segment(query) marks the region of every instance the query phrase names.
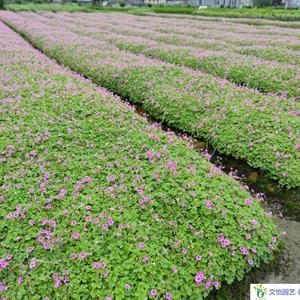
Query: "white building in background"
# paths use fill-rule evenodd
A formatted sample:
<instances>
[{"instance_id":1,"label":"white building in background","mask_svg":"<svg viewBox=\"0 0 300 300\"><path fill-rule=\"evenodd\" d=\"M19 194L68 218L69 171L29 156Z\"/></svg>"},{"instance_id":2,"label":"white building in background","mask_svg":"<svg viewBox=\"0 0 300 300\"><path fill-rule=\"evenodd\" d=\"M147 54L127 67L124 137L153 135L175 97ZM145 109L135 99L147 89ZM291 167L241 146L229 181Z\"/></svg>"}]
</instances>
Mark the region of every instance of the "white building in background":
<instances>
[{"instance_id":1,"label":"white building in background","mask_svg":"<svg viewBox=\"0 0 300 300\"><path fill-rule=\"evenodd\" d=\"M144 0L145 5L146 4L159 5L165 5L167 4L167 0Z\"/></svg>"},{"instance_id":2,"label":"white building in background","mask_svg":"<svg viewBox=\"0 0 300 300\"><path fill-rule=\"evenodd\" d=\"M217 7L221 7L219 6L226 7L234 7L238 8L245 7L252 7L253 5L253 0L187 0L187 4L193 6L198 6ZM286 0L289 1L300 1L300 0Z\"/></svg>"},{"instance_id":3,"label":"white building in background","mask_svg":"<svg viewBox=\"0 0 300 300\"><path fill-rule=\"evenodd\" d=\"M283 3L285 7L288 8L300 8L300 0L282 0L282 5Z\"/></svg>"}]
</instances>

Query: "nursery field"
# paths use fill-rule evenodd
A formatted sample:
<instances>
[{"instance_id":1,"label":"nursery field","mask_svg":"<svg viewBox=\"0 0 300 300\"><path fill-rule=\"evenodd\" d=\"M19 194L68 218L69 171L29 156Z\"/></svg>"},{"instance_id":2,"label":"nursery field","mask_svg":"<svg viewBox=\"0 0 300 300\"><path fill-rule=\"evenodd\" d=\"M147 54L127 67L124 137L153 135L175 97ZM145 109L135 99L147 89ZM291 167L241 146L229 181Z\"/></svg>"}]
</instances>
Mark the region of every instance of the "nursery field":
<instances>
[{"instance_id":1,"label":"nursery field","mask_svg":"<svg viewBox=\"0 0 300 300\"><path fill-rule=\"evenodd\" d=\"M299 274L298 223L281 214L280 207L247 186L231 172L227 172L212 159L215 153L229 157L264 175L280 190L297 194L300 188L300 29L267 24L257 26L226 21L222 23L187 17L183 18L154 15L140 16L126 14L27 12L1 11L0 15L1 185L0 208L0 296L5 299L234 299L247 298L248 285L237 294L231 287L239 282L246 283L255 273L256 279L268 280L261 276L280 261L284 252L295 269L284 280L294 280ZM298 201L293 202L293 218L299 221L300 207ZM201 142L208 144L207 149L200 152L194 145Z\"/></svg>"}]
</instances>

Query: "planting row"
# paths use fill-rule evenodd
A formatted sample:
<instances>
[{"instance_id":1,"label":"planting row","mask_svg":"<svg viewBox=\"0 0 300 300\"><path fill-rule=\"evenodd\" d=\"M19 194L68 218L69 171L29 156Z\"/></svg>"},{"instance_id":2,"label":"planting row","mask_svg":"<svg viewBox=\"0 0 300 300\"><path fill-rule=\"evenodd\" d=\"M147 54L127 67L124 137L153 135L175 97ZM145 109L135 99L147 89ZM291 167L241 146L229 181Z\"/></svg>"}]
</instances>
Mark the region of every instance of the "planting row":
<instances>
[{"instance_id":1,"label":"planting row","mask_svg":"<svg viewBox=\"0 0 300 300\"><path fill-rule=\"evenodd\" d=\"M230 154L237 158L245 159L250 165L266 170L271 177L278 180L280 184L289 187L299 187L300 183L299 137L300 121L298 116L300 108L297 102L276 97L266 96L248 89L236 86L225 80L220 80L199 72L174 66L158 61L152 60L140 55L135 55L119 50L115 47L105 42L78 35L61 26L55 27L36 20L25 18L15 13L3 12L1 18L28 38L37 47L64 64L135 103L140 104L152 116L182 131L187 132L197 137L202 137L211 142L214 147L222 153Z\"/></svg>"},{"instance_id":2,"label":"planting row","mask_svg":"<svg viewBox=\"0 0 300 300\"><path fill-rule=\"evenodd\" d=\"M289 97L300 96L300 67L281 63L274 61L268 61L246 55L241 55L229 50L224 51L220 50L227 46L224 41L220 41L216 50L210 40L207 41L209 46L204 46L205 40L196 38L166 33L159 33L146 29L142 29L132 24L126 28L127 23L126 19L113 26L107 24L105 20L96 22L89 20L89 14L81 15L57 17L50 14L50 20L45 20L44 22L51 25L66 26L70 29L82 35L88 35L97 39L104 39L109 42L114 44L122 50L130 51L134 53L143 54L147 56L201 70L212 75L227 79L237 84L244 85L266 92L284 93ZM281 61L285 61L286 53L279 51ZM250 48L250 52L260 52L259 48ZM294 57L297 57L300 63L300 56L294 53ZM298 61L291 55L290 57L291 61ZM276 51L272 51L272 55L276 54ZM60 17L61 23L57 23ZM266 53L270 52L267 48ZM243 48L243 52L247 51Z\"/></svg>"},{"instance_id":3,"label":"planting row","mask_svg":"<svg viewBox=\"0 0 300 300\"><path fill-rule=\"evenodd\" d=\"M0 294L3 299L155 299L201 299L220 287L242 277L246 271L272 259L274 250L278 248L278 235L269 215L263 211L258 200L254 199L231 178L200 156L191 148L190 144L171 133L165 133L156 125L150 125L130 107L124 104L115 96L61 67L34 49L0 21L1 70L0 77L1 82L0 93L2 110L1 177L2 195L0 199ZM48 47L56 37L49 32Z\"/></svg>"},{"instance_id":4,"label":"planting row","mask_svg":"<svg viewBox=\"0 0 300 300\"><path fill-rule=\"evenodd\" d=\"M273 27L263 28L252 26L237 26L233 23L224 22L221 27L218 22L210 23L191 20L166 19L155 16L150 17L139 17L127 15L121 17L115 14L113 19L105 14L95 14L91 15L83 14L76 14L80 17L79 24L82 22L89 22L91 26L107 25L122 32L142 33L146 37L154 37L148 32L152 32L157 39L160 37L169 43L184 43L192 46L220 50L224 49L239 53L249 50L247 53L271 60L277 60L292 64L299 64L299 51L290 51L298 48L300 43L299 37L300 31L297 29L285 29ZM73 20L69 14L60 14L68 17ZM255 49L262 50L258 52L250 52ZM272 49L276 50L274 54L269 53ZM156 33L164 33L161 37ZM47 17L54 14L46 13Z\"/></svg>"}]
</instances>

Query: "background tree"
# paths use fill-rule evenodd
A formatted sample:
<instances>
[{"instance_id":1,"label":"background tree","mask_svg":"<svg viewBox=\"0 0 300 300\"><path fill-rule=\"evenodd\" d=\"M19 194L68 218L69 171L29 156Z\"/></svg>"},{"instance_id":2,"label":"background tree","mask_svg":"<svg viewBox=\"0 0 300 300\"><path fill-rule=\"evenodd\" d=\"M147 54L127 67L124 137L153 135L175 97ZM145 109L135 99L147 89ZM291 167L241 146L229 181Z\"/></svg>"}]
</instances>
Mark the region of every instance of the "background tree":
<instances>
[{"instance_id":1,"label":"background tree","mask_svg":"<svg viewBox=\"0 0 300 300\"><path fill-rule=\"evenodd\" d=\"M4 0L0 0L0 10L3 10L4 8Z\"/></svg>"},{"instance_id":2,"label":"background tree","mask_svg":"<svg viewBox=\"0 0 300 300\"><path fill-rule=\"evenodd\" d=\"M99 6L102 1L100 0L92 0L92 5L95 6Z\"/></svg>"}]
</instances>

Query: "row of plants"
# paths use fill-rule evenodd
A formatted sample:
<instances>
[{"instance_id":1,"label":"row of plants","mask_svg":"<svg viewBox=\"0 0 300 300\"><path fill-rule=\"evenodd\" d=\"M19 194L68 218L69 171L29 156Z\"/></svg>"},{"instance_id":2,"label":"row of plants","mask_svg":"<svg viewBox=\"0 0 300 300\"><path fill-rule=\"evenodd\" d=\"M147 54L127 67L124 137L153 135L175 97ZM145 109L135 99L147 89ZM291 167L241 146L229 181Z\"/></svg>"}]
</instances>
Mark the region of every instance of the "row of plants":
<instances>
[{"instance_id":1,"label":"row of plants","mask_svg":"<svg viewBox=\"0 0 300 300\"><path fill-rule=\"evenodd\" d=\"M239 25L237 26L246 25L257 26L261 27L266 28L270 26L275 26L280 28L299 29L300 25L298 21L285 21L273 19L255 18L221 18L217 16L213 17L213 16L188 15L182 15L184 14L179 15L173 14L174 15L160 13L159 16L167 19L171 18L172 19L178 19L182 20L185 19L190 20L205 21L209 23L217 23L222 24L225 22L229 22ZM153 16L153 13L145 13L139 15L143 16ZM137 13L133 13L131 14L137 15ZM287 9L286 11L291 11Z\"/></svg>"},{"instance_id":2,"label":"row of plants","mask_svg":"<svg viewBox=\"0 0 300 300\"><path fill-rule=\"evenodd\" d=\"M116 33L112 31L103 32L102 28L106 26L105 22L92 23L89 19L87 22L93 25L90 27L84 23L84 19L82 15L72 16L72 22L67 21L62 19L62 24L69 24L70 29L82 35L86 35L105 40L116 45L119 49L132 52L136 54L143 54L149 57L159 59L168 62L200 70L218 77L227 79L235 84L244 85L265 92L273 92L279 94L285 94L289 97L300 97L300 89L299 80L300 76L299 67L276 62L277 61L268 61L246 55L241 55L229 50L222 50L225 47L220 42L218 51L211 47L212 50L204 48L202 44L197 46L197 40L194 38L178 38L168 34L155 33L150 30L143 30L139 29L135 33L133 28L128 36L124 27L127 26L122 21L115 25ZM56 17L51 16L50 23L54 25L57 21ZM252 49L253 54L259 50ZM190 46L185 46L189 44L186 40L190 40ZM248 52L242 48L241 52ZM123 30L123 34L117 34ZM270 56L274 56L274 50ZM283 59L284 54L279 56ZM95 32L98 28L100 32ZM262 53L268 53L267 50Z\"/></svg>"},{"instance_id":3,"label":"row of plants","mask_svg":"<svg viewBox=\"0 0 300 300\"><path fill-rule=\"evenodd\" d=\"M251 26L237 26L231 22L224 22L221 27L218 22L213 23L201 20L183 19L169 18L167 19L156 16L144 17L143 18L129 15L128 14L121 18L109 18L107 14L98 15L78 16L63 14L60 15L72 22L76 19L76 24L81 24L85 26L93 27L95 32L95 27L102 30L115 32L124 35L142 37L162 43L179 45L212 50L230 52L249 55L269 60L275 60L285 64L300 65L299 54L298 52L300 43L299 38L299 31L294 29L279 29L276 27L263 28ZM53 17L51 14L43 13L44 16Z\"/></svg>"},{"instance_id":4,"label":"row of plants","mask_svg":"<svg viewBox=\"0 0 300 300\"><path fill-rule=\"evenodd\" d=\"M269 19L269 20L292 21L300 21L300 9L285 9L279 8L269 7L267 8L250 8L252 9L246 8L239 9L221 8L216 8L205 10L198 10L196 13L197 15L213 17L239 18Z\"/></svg>"},{"instance_id":5,"label":"row of plants","mask_svg":"<svg viewBox=\"0 0 300 300\"><path fill-rule=\"evenodd\" d=\"M33 48L0 21L1 70L0 77L1 116L3 121L1 125L1 178L2 194L0 200L0 295L2 299L182 299L202 299L222 286L242 278L246 272L270 260L281 242L270 214L261 209L259 200L254 198L236 182L193 150L189 143L169 132L163 132L157 124L150 124L131 107L107 91L94 85L89 81L60 66Z\"/></svg>"},{"instance_id":6,"label":"row of plants","mask_svg":"<svg viewBox=\"0 0 300 300\"><path fill-rule=\"evenodd\" d=\"M208 141L221 153L228 154L247 161L249 165L265 170L270 177L278 180L279 184L288 188L299 187L300 180L299 175L299 103L279 97L265 95L246 88L236 86L225 80L220 80L203 73L183 68L122 51L105 42L78 35L61 26L56 27L9 12L2 12L1 19L25 36L37 47L63 64L91 79L95 82L121 95L133 103L141 105L150 115L168 125L197 137L201 137Z\"/></svg>"},{"instance_id":7,"label":"row of plants","mask_svg":"<svg viewBox=\"0 0 300 300\"><path fill-rule=\"evenodd\" d=\"M130 29L124 24L125 28L130 32L133 26L139 29L144 26L150 31L168 33L166 41L174 42L185 45L205 47L212 49L224 49L232 51L237 53L255 56L269 60L275 60L289 64L294 64L299 65L299 53L293 50L300 50L299 30L294 28L280 28L278 23L269 23L267 27L262 24L257 24L260 26L251 26L239 24L238 27L233 20L220 23L220 19L210 23L208 19L195 19L187 18L183 19L167 18L162 18L158 16L150 16L152 17L135 18L129 22L134 22ZM105 18L105 16L95 19L98 21ZM186 35L195 38L193 39L187 39ZM119 22L126 21L123 17ZM111 21L107 19L108 24Z\"/></svg>"}]
</instances>

